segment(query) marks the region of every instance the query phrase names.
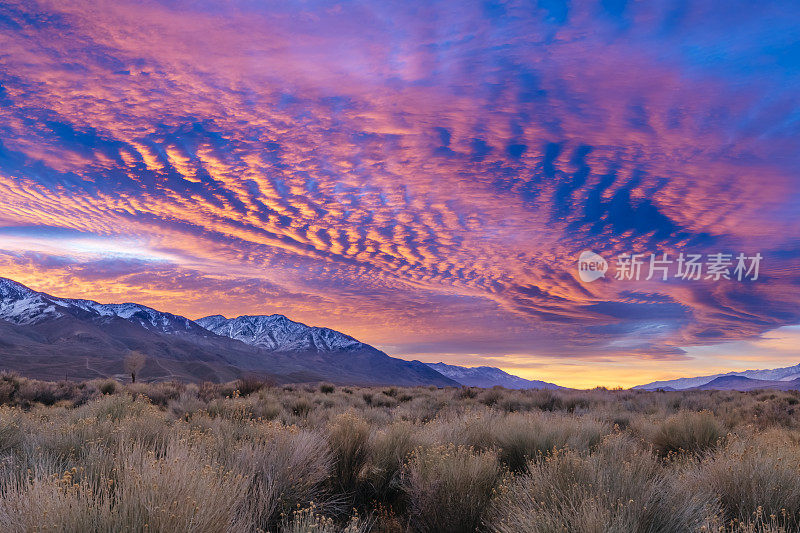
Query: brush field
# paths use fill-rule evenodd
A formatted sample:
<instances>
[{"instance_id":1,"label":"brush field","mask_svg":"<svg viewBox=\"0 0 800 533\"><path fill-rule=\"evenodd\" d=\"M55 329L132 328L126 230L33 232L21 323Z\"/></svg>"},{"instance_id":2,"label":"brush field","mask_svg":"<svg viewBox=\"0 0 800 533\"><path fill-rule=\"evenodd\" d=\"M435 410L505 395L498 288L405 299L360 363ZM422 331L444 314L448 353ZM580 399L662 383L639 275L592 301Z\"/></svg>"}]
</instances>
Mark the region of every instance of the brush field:
<instances>
[{"instance_id":1,"label":"brush field","mask_svg":"<svg viewBox=\"0 0 800 533\"><path fill-rule=\"evenodd\" d=\"M123 385L112 380L53 383L0 374L0 532L340 532L592 532L797 531L800 523L800 394L793 392L651 392L596 389L589 391L516 391L500 389L360 388L321 384L278 387L254 378L226 384L139 383Z\"/></svg>"}]
</instances>

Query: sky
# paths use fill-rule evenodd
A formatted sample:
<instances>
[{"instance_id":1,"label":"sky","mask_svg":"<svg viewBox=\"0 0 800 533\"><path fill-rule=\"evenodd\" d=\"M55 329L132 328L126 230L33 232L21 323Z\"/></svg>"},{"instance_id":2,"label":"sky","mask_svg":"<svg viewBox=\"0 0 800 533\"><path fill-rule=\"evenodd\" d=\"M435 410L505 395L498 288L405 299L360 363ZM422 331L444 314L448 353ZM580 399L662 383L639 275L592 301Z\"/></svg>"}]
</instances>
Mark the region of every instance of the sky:
<instances>
[{"instance_id":1,"label":"sky","mask_svg":"<svg viewBox=\"0 0 800 533\"><path fill-rule=\"evenodd\" d=\"M338 329L398 357L455 364L496 366L521 376L572 386L630 386L654 380L800 363L800 40L800 10L789 1L484 1L230 1L222 2L33 0L0 4L0 274L51 294L110 302L133 301L192 318L281 313L301 322ZM608 262L606 275L588 282L580 277L578 258L587 250ZM676 277L679 254L701 256L701 279ZM731 254L727 277L710 275L713 254ZM626 276L625 254L641 254L643 276ZM670 261L666 281L660 273L646 280L652 256ZM739 254L760 268L739 279L735 270Z\"/></svg>"}]
</instances>

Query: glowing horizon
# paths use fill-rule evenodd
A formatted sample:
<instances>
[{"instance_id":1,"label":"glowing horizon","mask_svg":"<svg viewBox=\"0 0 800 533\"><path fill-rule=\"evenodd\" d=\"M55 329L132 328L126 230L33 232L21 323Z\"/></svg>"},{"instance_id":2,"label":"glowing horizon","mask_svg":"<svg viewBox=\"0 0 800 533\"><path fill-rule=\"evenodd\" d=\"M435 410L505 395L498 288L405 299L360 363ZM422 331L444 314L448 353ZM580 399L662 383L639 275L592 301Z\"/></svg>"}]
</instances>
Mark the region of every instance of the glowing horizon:
<instances>
[{"instance_id":1,"label":"glowing horizon","mask_svg":"<svg viewBox=\"0 0 800 533\"><path fill-rule=\"evenodd\" d=\"M796 96L800 83L800 50L795 43L799 12L784 1L735 10L728 2L515 2L337 2L225 3L118 2L91 10L84 1L7 3L0 12L0 192L0 275L58 296L139 303L195 319L206 315L283 314L297 321L335 328L398 357L471 366L492 365L523 377L572 386L630 386L655 380L799 363L796 327L800 322L800 159ZM763 254L758 280L614 280L580 281L575 261L588 249L611 261L621 253Z\"/></svg>"}]
</instances>

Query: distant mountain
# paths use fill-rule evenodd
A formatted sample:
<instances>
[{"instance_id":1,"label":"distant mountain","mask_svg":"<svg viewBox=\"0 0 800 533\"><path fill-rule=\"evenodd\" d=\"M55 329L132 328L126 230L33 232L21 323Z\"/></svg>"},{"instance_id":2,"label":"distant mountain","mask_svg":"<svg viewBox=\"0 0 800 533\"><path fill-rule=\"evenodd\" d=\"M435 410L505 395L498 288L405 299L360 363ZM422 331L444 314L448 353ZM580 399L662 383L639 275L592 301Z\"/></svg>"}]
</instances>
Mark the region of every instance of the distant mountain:
<instances>
[{"instance_id":1,"label":"distant mountain","mask_svg":"<svg viewBox=\"0 0 800 533\"><path fill-rule=\"evenodd\" d=\"M659 389L670 390L682 390L702 387L713 383L723 384L737 383L737 381L716 381L717 378L732 377L743 377L766 382L761 385L765 385L771 382L790 382L800 378L800 364L783 368L760 370L750 370L713 375L652 382L647 384L634 387L634 389L653 390ZM774 386L767 386L764 388L781 388L776 385ZM738 383L744 383L739 380ZM719 388L725 388L720 385Z\"/></svg>"},{"instance_id":2,"label":"distant mountain","mask_svg":"<svg viewBox=\"0 0 800 533\"><path fill-rule=\"evenodd\" d=\"M102 304L89 300L57 298L43 293L37 292L15 281L5 278L0 278L0 319L19 325L35 325L50 320L74 316L98 318L106 322L114 318L121 318L140 325L148 330L160 333L192 333L207 336L204 329L189 319L168 313L161 312L145 306L133 303L115 304Z\"/></svg>"},{"instance_id":3,"label":"distant mountain","mask_svg":"<svg viewBox=\"0 0 800 533\"><path fill-rule=\"evenodd\" d=\"M105 305L85 300L62 299L35 291L9 279L0 278L0 369L17 371L23 374L43 379L83 379L123 374L122 360L130 350L140 350L149 356L146 365L141 373L142 377L198 381L209 380L216 381L233 379L242 374L244 368L255 370L263 357L247 346L213 334L188 319L135 304Z\"/></svg>"},{"instance_id":4,"label":"distant mountain","mask_svg":"<svg viewBox=\"0 0 800 533\"><path fill-rule=\"evenodd\" d=\"M310 327L279 314L267 316L242 316L232 319L227 319L223 316L217 315L201 318L195 322L201 326L219 335L223 335L269 351L296 352L333 352L359 350L370 347L345 334L327 328Z\"/></svg>"},{"instance_id":5,"label":"distant mountain","mask_svg":"<svg viewBox=\"0 0 800 533\"><path fill-rule=\"evenodd\" d=\"M535 380L528 380L508 373L498 368L485 366L475 367L465 367L445 364L440 362L426 364L431 368L465 386L489 388L499 386L510 389L561 389L564 388L551 383Z\"/></svg>"},{"instance_id":6,"label":"distant mountain","mask_svg":"<svg viewBox=\"0 0 800 533\"><path fill-rule=\"evenodd\" d=\"M254 373L273 377L277 382L302 382L325 381L361 385L422 385L457 386L456 382L418 362L392 358L376 349L328 328L311 328L278 315L267 317L242 317L230 321L220 316L203 318L203 326L184 317L163 312L136 303L104 304L88 300L59 298L33 290L12 280L0 277L0 369L17 371L25 375L42 379L86 379L103 376L123 375L123 358L131 350L139 350L148 356L146 366L140 374L143 379L177 379L189 381L223 381ZM219 329L223 335L211 330Z\"/></svg>"},{"instance_id":7,"label":"distant mountain","mask_svg":"<svg viewBox=\"0 0 800 533\"><path fill-rule=\"evenodd\" d=\"M383 384L387 383L410 386L422 384L432 384L440 386L458 386L457 382L428 367L424 363L393 358L378 350L347 335L327 328L313 327L293 321L282 315L257 316L245 316L229 319L219 315L200 318L197 323L215 334L232 338L274 355L279 353L301 362L310 370L329 369L326 379L347 383ZM335 374L330 369L336 369Z\"/></svg>"},{"instance_id":8,"label":"distant mountain","mask_svg":"<svg viewBox=\"0 0 800 533\"><path fill-rule=\"evenodd\" d=\"M710 382L689 390L732 390L743 391L765 389L792 390L800 390L800 378L787 381L754 379L742 376L726 376L716 378Z\"/></svg>"}]
</instances>

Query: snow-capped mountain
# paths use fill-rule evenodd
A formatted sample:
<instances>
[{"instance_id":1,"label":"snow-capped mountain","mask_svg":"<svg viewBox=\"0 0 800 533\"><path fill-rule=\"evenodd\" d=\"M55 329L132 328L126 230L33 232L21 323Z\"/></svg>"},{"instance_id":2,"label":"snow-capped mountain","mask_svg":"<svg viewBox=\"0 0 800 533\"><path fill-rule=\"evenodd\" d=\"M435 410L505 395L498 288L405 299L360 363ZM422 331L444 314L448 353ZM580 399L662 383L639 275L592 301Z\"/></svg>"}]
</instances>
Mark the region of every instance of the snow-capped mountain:
<instances>
[{"instance_id":1,"label":"snow-capped mountain","mask_svg":"<svg viewBox=\"0 0 800 533\"><path fill-rule=\"evenodd\" d=\"M0 278L0 318L18 325L30 325L46 319L61 316L55 305L46 295L34 291L12 280L5 278Z\"/></svg>"},{"instance_id":2,"label":"snow-capped mountain","mask_svg":"<svg viewBox=\"0 0 800 533\"><path fill-rule=\"evenodd\" d=\"M634 389L653 390L657 389L674 390L681 390L704 386L721 377L734 376L739 376L757 380L774 381L790 381L800 378L800 364L783 368L759 370L749 370L738 372L731 372L698 377L682 378L671 380L657 381L646 384L633 387Z\"/></svg>"},{"instance_id":3,"label":"snow-capped mountain","mask_svg":"<svg viewBox=\"0 0 800 533\"><path fill-rule=\"evenodd\" d=\"M0 278L0 319L19 325L34 325L46 320L75 315L78 309L89 316L81 315L81 318L89 318L100 321L108 317L118 317L143 326L148 329L163 333L176 333L180 332L203 333L203 329L187 318L163 312L135 303L112 304L103 304L90 300L57 298L31 289L15 281L5 278Z\"/></svg>"},{"instance_id":4,"label":"snow-capped mountain","mask_svg":"<svg viewBox=\"0 0 800 533\"><path fill-rule=\"evenodd\" d=\"M551 383L535 380L528 380L508 373L498 368L485 366L475 367L466 367L451 365L440 362L438 363L426 363L429 367L465 386L470 386L488 388L495 386L500 386L510 389L561 389L562 387Z\"/></svg>"},{"instance_id":5,"label":"snow-capped mountain","mask_svg":"<svg viewBox=\"0 0 800 533\"><path fill-rule=\"evenodd\" d=\"M447 377L419 361L408 361L391 357L379 350L352 337L328 328L308 326L278 314L268 315L242 316L230 319L217 315L201 318L196 322L214 334L232 338L265 351L272 355L287 355L295 360L304 362L312 370L328 366L335 367L342 376L371 376L369 380L349 378L350 383L394 383L402 385L412 385L426 383L442 386L459 386L457 382Z\"/></svg>"},{"instance_id":6,"label":"snow-capped mountain","mask_svg":"<svg viewBox=\"0 0 800 533\"><path fill-rule=\"evenodd\" d=\"M56 302L82 309L88 312L93 312L105 317L115 316L139 324L148 329L164 333L179 333L184 332L201 333L202 331L195 323L187 318L160 311L135 303L112 304L101 304L93 301L73 299L74 300L56 300Z\"/></svg>"},{"instance_id":7,"label":"snow-capped mountain","mask_svg":"<svg viewBox=\"0 0 800 533\"><path fill-rule=\"evenodd\" d=\"M244 317L228 320L220 316L206 317L201 325L187 318L134 303L104 304L89 300L60 298L36 291L9 279L0 278L0 369L12 370L41 379L84 379L123 374L123 358L133 349L147 355L147 363L141 375L142 379L177 379L189 381L228 381L246 374L267 375L279 382L307 382L330 381L341 384L417 386L421 385L454 386L459 384L419 362L397 359L346 335L327 328L310 327L290 320L282 315Z\"/></svg>"},{"instance_id":8,"label":"snow-capped mountain","mask_svg":"<svg viewBox=\"0 0 800 533\"><path fill-rule=\"evenodd\" d=\"M220 315L208 316L195 321L200 325L214 333L235 339L270 351L293 352L331 352L363 349L368 346L345 334L324 327L312 327L291 320L279 313L267 316L244 316L228 319Z\"/></svg>"}]
</instances>

